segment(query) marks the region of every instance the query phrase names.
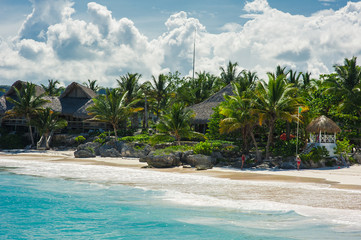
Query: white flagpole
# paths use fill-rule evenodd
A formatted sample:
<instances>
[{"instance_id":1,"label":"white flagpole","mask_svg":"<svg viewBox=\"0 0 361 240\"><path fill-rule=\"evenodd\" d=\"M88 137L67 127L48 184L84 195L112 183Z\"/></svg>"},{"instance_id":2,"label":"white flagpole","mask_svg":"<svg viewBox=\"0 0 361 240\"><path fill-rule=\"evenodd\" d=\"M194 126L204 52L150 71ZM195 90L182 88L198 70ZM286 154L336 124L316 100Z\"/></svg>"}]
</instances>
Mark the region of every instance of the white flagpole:
<instances>
[{"instance_id":1,"label":"white flagpole","mask_svg":"<svg viewBox=\"0 0 361 240\"><path fill-rule=\"evenodd\" d=\"M193 48L194 46L193 53L193 74L192 78L194 79L195 73L195 61L196 45L196 38L197 28L195 28L194 37L194 44Z\"/></svg>"},{"instance_id":2,"label":"white flagpole","mask_svg":"<svg viewBox=\"0 0 361 240\"><path fill-rule=\"evenodd\" d=\"M296 136L297 134L296 139L296 158L298 155L298 144L299 130L299 120L300 108L298 108L298 117L297 128L297 132Z\"/></svg>"}]
</instances>

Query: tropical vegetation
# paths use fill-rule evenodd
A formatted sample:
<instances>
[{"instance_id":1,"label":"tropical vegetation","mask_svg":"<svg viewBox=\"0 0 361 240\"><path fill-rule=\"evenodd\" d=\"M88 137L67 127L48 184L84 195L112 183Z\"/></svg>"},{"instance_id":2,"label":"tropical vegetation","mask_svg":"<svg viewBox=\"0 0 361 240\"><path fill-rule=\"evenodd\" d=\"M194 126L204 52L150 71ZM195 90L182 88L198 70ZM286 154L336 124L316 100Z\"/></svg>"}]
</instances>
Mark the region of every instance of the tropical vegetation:
<instances>
[{"instance_id":1,"label":"tropical vegetation","mask_svg":"<svg viewBox=\"0 0 361 240\"><path fill-rule=\"evenodd\" d=\"M357 65L357 57L345 58L343 65L334 65L334 72L315 77L309 72L302 72L283 66L276 66L275 71L267 73L267 79L263 79L254 72L243 69L235 62L231 62L219 68L220 74L216 75L203 71L197 72L194 77L184 77L178 72L173 72L145 77L138 73L127 73L115 80L116 87L112 89L107 89L104 94L98 93L97 97L93 99L93 104L87 109L94 120L106 122L110 125L114 135L125 141L136 141L122 130L127 129L134 131L139 127L139 120L143 122L143 131L137 140L153 142L174 141L179 145L182 140L203 139L199 147L214 146L205 140L228 140L238 144L243 153L255 153L257 160L277 155L285 156L294 155L296 146L301 149L305 144L307 137L306 127L311 120L319 116L324 115L334 120L343 130L340 136L340 140L346 139L357 148L361 146L361 67ZM31 125L36 123L30 120L37 114L59 117L43 107L45 102L43 95L36 95L34 84L28 83L21 89L15 89L17 98L6 98L15 106L8 114L24 117L28 121L30 135L32 135ZM189 107L202 102L229 84L230 84L234 93L224 96L225 101L215 108L212 116L208 123L207 132L204 137L195 133L192 123L192 119L196 113L191 111ZM57 88L58 80L48 80L48 86L42 85L47 96L58 96L63 89ZM96 92L102 87L97 84L97 80L89 80L84 84ZM38 133L51 132L51 128L44 130L37 126ZM298 123L299 131L298 140L296 134ZM301 106L302 112L298 111Z\"/></svg>"}]
</instances>

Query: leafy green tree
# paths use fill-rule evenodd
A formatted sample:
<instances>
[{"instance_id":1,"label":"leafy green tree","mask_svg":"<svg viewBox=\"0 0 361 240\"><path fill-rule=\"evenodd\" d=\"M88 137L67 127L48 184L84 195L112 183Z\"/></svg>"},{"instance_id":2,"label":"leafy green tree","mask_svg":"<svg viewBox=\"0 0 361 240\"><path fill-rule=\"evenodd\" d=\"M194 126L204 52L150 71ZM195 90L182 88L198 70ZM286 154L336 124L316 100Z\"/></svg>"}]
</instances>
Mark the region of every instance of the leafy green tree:
<instances>
[{"instance_id":1,"label":"leafy green tree","mask_svg":"<svg viewBox=\"0 0 361 240\"><path fill-rule=\"evenodd\" d=\"M193 112L180 103L174 103L170 108L166 114L162 115L158 124L157 125L157 130L162 133L173 136L177 141L180 146L180 141L182 137L188 137L194 133L191 128L191 120L194 116Z\"/></svg>"},{"instance_id":2,"label":"leafy green tree","mask_svg":"<svg viewBox=\"0 0 361 240\"><path fill-rule=\"evenodd\" d=\"M116 89L109 90L108 88L105 95L100 95L94 99L93 97L94 104L87 109L94 120L96 120L108 123L112 125L114 132L116 140L117 138L117 132L118 126L120 122L128 117L131 111L130 108L130 104L127 104L126 100L127 92L123 92L121 95Z\"/></svg>"},{"instance_id":3,"label":"leafy green tree","mask_svg":"<svg viewBox=\"0 0 361 240\"><path fill-rule=\"evenodd\" d=\"M226 68L220 67L221 72L220 77L221 81L225 84L223 85L227 85L232 82L237 80L239 78L239 74L237 74L237 69L238 63L232 63L230 60Z\"/></svg>"},{"instance_id":4,"label":"leafy green tree","mask_svg":"<svg viewBox=\"0 0 361 240\"><path fill-rule=\"evenodd\" d=\"M50 149L49 142L50 141L49 136L51 136L53 131L64 128L66 127L68 123L65 119L59 118L59 113L54 112L49 108L45 108L47 109L42 109L37 111L35 118L31 119L32 125L33 125L37 128L38 132L42 135L42 137L39 142L40 143L42 139L45 139L46 147L46 149Z\"/></svg>"},{"instance_id":5,"label":"leafy green tree","mask_svg":"<svg viewBox=\"0 0 361 240\"><path fill-rule=\"evenodd\" d=\"M101 89L100 88L98 84L97 86L97 80L92 80L88 79L88 82L84 82L83 84L87 87L91 89L92 91L97 92Z\"/></svg>"},{"instance_id":6,"label":"leafy green tree","mask_svg":"<svg viewBox=\"0 0 361 240\"><path fill-rule=\"evenodd\" d=\"M49 79L48 82L48 86L46 86L42 84L41 85L45 91L48 96L60 96L61 92L65 89L63 87L57 88L56 85L59 84L60 84L58 80Z\"/></svg>"},{"instance_id":7,"label":"leafy green tree","mask_svg":"<svg viewBox=\"0 0 361 240\"><path fill-rule=\"evenodd\" d=\"M277 119L282 119L290 122L297 120L297 110L299 105L300 107L302 100L300 97L296 97L297 88L294 87L290 84L286 83L285 76L280 74L277 78L273 74L268 74L269 79L268 83L264 82L260 82L257 87L256 91L254 93L253 109L252 111L258 116L260 124L266 122L269 128L268 138L266 148L266 159L270 158L269 157L269 153L270 145L273 139L273 135L275 123Z\"/></svg>"},{"instance_id":8,"label":"leafy green tree","mask_svg":"<svg viewBox=\"0 0 361 240\"><path fill-rule=\"evenodd\" d=\"M36 89L34 84L28 82L22 85L20 90L13 86L16 96L15 98L8 97L5 99L14 105L13 109L10 110L6 113L11 116L16 116L25 117L28 124L30 137L31 138L31 142L33 146L35 145L32 131L31 120L34 115L35 115L36 111L40 110L41 108L47 101L42 98L45 95L43 94L36 96Z\"/></svg>"},{"instance_id":9,"label":"leafy green tree","mask_svg":"<svg viewBox=\"0 0 361 240\"><path fill-rule=\"evenodd\" d=\"M353 57L352 59L344 59L344 65L341 66L337 65L334 66L336 73L337 74L335 78L329 78L325 81L329 88L326 92L333 94L341 99L339 107L340 107L340 110L343 110L349 113L352 112L356 112L361 119L361 67L356 64L357 58Z\"/></svg>"}]
</instances>

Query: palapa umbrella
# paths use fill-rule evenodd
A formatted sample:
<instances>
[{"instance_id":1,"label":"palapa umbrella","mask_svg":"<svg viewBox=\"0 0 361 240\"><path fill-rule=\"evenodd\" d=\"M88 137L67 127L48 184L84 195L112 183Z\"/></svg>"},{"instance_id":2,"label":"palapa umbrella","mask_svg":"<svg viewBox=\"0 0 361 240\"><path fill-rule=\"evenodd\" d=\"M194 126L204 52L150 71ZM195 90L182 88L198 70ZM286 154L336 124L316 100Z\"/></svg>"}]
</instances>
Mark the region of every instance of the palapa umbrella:
<instances>
[{"instance_id":1,"label":"palapa umbrella","mask_svg":"<svg viewBox=\"0 0 361 240\"><path fill-rule=\"evenodd\" d=\"M306 128L307 131L311 133L327 132L328 133L337 133L341 132L341 130L339 126L333 121L329 118L327 118L327 117L323 115L313 120Z\"/></svg>"}]
</instances>

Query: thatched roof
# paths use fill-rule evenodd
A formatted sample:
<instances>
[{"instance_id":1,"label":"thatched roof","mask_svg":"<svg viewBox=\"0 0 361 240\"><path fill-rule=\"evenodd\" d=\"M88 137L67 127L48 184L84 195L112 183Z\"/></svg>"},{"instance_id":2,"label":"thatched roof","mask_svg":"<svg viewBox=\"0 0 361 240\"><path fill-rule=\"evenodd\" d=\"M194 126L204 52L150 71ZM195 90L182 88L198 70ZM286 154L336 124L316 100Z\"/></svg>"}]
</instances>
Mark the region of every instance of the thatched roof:
<instances>
[{"instance_id":1,"label":"thatched roof","mask_svg":"<svg viewBox=\"0 0 361 240\"><path fill-rule=\"evenodd\" d=\"M20 90L24 84L26 84L28 83L20 80L17 80L12 86L4 95L4 96L9 97L13 95L15 95L15 91L13 87L14 87ZM36 96L38 96L44 93L45 93L45 91L41 86L37 85L35 85L35 92Z\"/></svg>"},{"instance_id":2,"label":"thatched roof","mask_svg":"<svg viewBox=\"0 0 361 240\"><path fill-rule=\"evenodd\" d=\"M313 120L306 128L307 131L313 133L325 132L330 133L337 133L341 132L341 130L339 126L333 121L329 118L327 118L327 117L323 115Z\"/></svg>"},{"instance_id":3,"label":"thatched roof","mask_svg":"<svg viewBox=\"0 0 361 240\"><path fill-rule=\"evenodd\" d=\"M79 118L91 118L91 117L88 113L87 108L91 106L94 103L92 99L89 99L91 100L87 100L89 101L87 102L74 113L73 116Z\"/></svg>"},{"instance_id":4,"label":"thatched roof","mask_svg":"<svg viewBox=\"0 0 361 240\"><path fill-rule=\"evenodd\" d=\"M230 95L234 95L231 83L224 88L210 97L206 100L198 104L196 104L190 107L195 113L196 115L192 122L195 124L206 124L209 120L214 111L213 112L213 108L218 106L219 104L225 100L224 98L224 94Z\"/></svg>"},{"instance_id":5,"label":"thatched roof","mask_svg":"<svg viewBox=\"0 0 361 240\"><path fill-rule=\"evenodd\" d=\"M94 91L87 87L75 82L73 82L66 88L62 94L61 93L60 99L64 98L70 95L71 93L76 92L75 96L76 95L80 95L76 93L81 93L82 97L90 99L96 97L97 95Z\"/></svg>"}]
</instances>

